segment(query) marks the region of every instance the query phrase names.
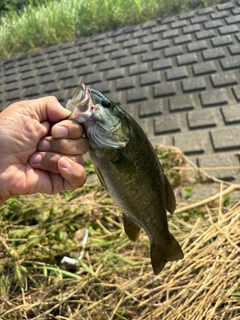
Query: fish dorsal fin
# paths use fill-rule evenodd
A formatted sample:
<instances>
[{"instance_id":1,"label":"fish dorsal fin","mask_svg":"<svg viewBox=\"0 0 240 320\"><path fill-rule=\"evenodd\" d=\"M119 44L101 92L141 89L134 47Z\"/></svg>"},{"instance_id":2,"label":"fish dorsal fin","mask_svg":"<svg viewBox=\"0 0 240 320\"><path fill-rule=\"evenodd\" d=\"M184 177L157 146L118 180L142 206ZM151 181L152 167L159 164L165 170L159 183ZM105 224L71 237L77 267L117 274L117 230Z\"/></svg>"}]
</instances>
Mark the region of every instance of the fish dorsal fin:
<instances>
[{"instance_id":1,"label":"fish dorsal fin","mask_svg":"<svg viewBox=\"0 0 240 320\"><path fill-rule=\"evenodd\" d=\"M172 214L173 214L176 208L176 202L175 195L174 195L172 187L169 182L166 176L164 174L164 183L165 195L166 207L168 211Z\"/></svg>"},{"instance_id":2,"label":"fish dorsal fin","mask_svg":"<svg viewBox=\"0 0 240 320\"><path fill-rule=\"evenodd\" d=\"M95 170L99 180L100 180L100 182L107 192L108 192L108 189L103 177L100 170L96 167L95 166Z\"/></svg>"},{"instance_id":3,"label":"fish dorsal fin","mask_svg":"<svg viewBox=\"0 0 240 320\"><path fill-rule=\"evenodd\" d=\"M127 216L128 215L123 214L123 218L124 228L125 232L130 240L132 241L136 241L138 239L140 232L141 227L136 224L132 219Z\"/></svg>"}]
</instances>

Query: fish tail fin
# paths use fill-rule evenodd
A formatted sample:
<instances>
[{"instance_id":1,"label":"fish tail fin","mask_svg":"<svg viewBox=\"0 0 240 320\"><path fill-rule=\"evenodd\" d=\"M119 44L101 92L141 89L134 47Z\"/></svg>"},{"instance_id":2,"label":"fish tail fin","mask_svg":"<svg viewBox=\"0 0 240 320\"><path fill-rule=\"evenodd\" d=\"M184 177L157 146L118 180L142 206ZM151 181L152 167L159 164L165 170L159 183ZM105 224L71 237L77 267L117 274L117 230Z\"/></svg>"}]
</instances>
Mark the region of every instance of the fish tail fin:
<instances>
[{"instance_id":1,"label":"fish tail fin","mask_svg":"<svg viewBox=\"0 0 240 320\"><path fill-rule=\"evenodd\" d=\"M151 244L151 262L153 269L155 275L159 274L160 272L168 261L174 261L179 260L183 258L183 253L181 248L179 244L173 236L169 232L169 236L166 243L165 238L164 241L159 241L156 243L153 241Z\"/></svg>"}]
</instances>

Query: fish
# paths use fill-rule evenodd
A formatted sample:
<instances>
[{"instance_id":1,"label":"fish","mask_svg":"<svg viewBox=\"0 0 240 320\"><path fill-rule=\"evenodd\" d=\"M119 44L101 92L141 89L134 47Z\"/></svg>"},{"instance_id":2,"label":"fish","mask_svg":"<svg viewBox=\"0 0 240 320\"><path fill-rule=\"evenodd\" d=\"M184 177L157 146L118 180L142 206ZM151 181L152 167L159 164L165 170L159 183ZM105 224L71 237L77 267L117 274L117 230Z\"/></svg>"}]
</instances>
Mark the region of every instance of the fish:
<instances>
[{"instance_id":1,"label":"fish","mask_svg":"<svg viewBox=\"0 0 240 320\"><path fill-rule=\"evenodd\" d=\"M89 155L101 183L115 203L122 210L124 229L130 241L136 241L139 237L141 228L145 231L149 239L150 245L151 264L155 275L159 274L168 261L176 261L183 258L183 252L178 242L169 231L167 217L168 210L172 215L176 207L176 202L173 190L164 172L152 145L140 125L122 108L100 92L81 83L73 97L67 101L66 108L72 112L69 118L83 125L85 136L89 144Z\"/></svg>"}]
</instances>

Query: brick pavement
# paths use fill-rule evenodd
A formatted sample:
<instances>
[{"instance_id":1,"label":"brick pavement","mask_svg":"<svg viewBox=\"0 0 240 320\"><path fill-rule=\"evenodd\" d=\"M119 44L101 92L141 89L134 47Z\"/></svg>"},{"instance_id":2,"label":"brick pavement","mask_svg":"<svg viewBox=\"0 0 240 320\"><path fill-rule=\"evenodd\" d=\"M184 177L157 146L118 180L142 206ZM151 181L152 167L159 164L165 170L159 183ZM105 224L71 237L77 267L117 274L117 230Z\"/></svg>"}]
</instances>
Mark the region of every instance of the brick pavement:
<instances>
[{"instance_id":1,"label":"brick pavement","mask_svg":"<svg viewBox=\"0 0 240 320\"><path fill-rule=\"evenodd\" d=\"M142 24L51 47L0 62L0 110L15 101L49 95L55 95L64 106L72 95L77 85L81 81L101 91L123 107L139 122L154 144L160 143L177 146L201 167L228 166L228 170L213 171L220 178L240 182L240 171L231 167L240 166L240 1L236 1L163 19L159 19Z\"/></svg>"}]
</instances>

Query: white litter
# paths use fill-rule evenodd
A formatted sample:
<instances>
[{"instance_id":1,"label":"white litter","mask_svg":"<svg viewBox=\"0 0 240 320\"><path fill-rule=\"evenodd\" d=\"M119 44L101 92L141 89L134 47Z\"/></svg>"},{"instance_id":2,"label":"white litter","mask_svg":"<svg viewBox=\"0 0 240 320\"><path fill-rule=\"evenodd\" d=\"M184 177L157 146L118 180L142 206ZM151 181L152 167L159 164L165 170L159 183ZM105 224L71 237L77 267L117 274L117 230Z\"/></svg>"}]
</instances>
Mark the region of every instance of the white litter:
<instances>
[{"instance_id":1,"label":"white litter","mask_svg":"<svg viewBox=\"0 0 240 320\"><path fill-rule=\"evenodd\" d=\"M65 256L63 257L61 261L61 264L72 266L76 265L76 266L78 265L78 261L82 259L84 254L85 248L87 241L89 233L88 229L86 227L84 230L84 234L82 240L82 248L79 256L75 259L76 258L72 258ZM77 240L79 240L78 238Z\"/></svg>"}]
</instances>

